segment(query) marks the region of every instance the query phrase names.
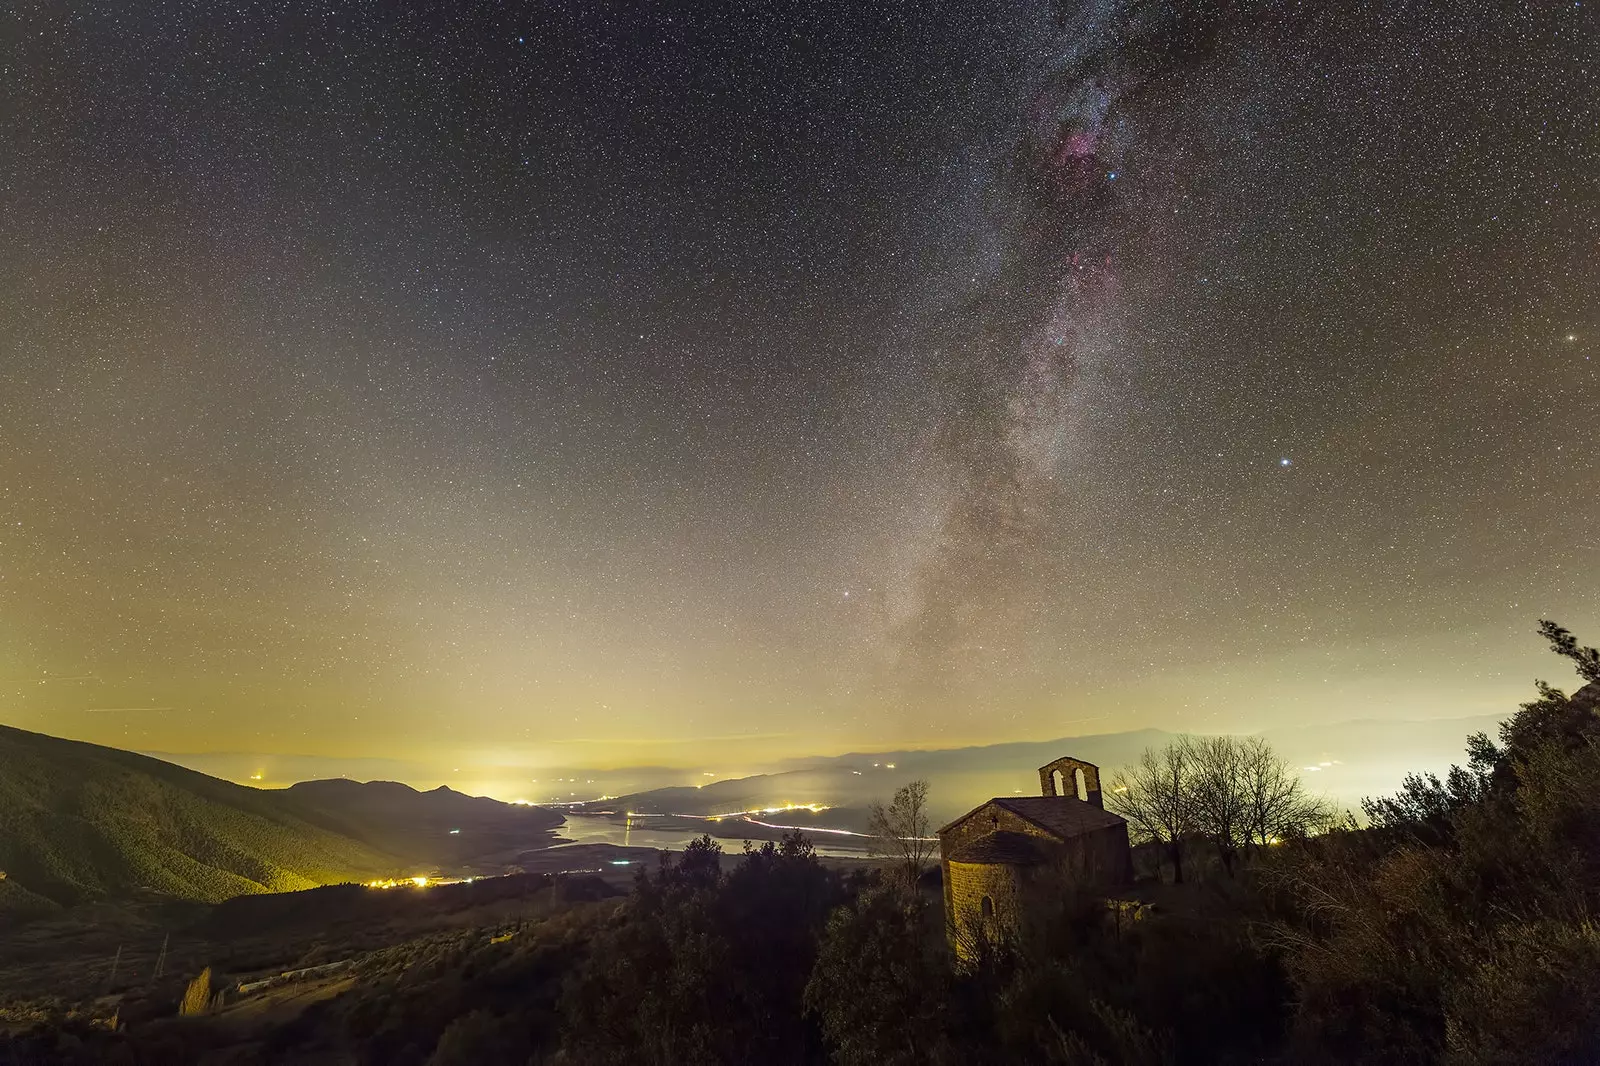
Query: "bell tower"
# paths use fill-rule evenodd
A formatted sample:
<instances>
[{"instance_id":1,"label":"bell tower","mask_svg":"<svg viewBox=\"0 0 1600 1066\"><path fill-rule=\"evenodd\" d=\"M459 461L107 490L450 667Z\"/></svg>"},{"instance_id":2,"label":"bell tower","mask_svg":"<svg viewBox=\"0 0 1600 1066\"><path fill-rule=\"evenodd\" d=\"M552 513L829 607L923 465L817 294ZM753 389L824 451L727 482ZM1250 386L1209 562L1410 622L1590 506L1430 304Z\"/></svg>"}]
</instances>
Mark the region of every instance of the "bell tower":
<instances>
[{"instance_id":1,"label":"bell tower","mask_svg":"<svg viewBox=\"0 0 1600 1066\"><path fill-rule=\"evenodd\" d=\"M1081 799L1097 807L1104 807L1098 766L1069 756L1057 759L1039 768L1041 794L1045 797L1069 796Z\"/></svg>"}]
</instances>

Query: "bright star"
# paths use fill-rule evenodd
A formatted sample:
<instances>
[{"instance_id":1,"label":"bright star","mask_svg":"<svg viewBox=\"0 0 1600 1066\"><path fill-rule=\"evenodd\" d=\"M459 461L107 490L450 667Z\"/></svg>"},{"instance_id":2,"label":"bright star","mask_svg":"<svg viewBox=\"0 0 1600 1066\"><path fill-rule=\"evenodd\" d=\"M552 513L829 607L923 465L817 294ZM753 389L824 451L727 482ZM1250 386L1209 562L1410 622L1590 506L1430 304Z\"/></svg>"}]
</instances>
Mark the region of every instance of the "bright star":
<instances>
[{"instance_id":1,"label":"bright star","mask_svg":"<svg viewBox=\"0 0 1600 1066\"><path fill-rule=\"evenodd\" d=\"M1286 457L1279 459L1280 466L1284 467L1288 467L1292 465L1290 459Z\"/></svg>"}]
</instances>

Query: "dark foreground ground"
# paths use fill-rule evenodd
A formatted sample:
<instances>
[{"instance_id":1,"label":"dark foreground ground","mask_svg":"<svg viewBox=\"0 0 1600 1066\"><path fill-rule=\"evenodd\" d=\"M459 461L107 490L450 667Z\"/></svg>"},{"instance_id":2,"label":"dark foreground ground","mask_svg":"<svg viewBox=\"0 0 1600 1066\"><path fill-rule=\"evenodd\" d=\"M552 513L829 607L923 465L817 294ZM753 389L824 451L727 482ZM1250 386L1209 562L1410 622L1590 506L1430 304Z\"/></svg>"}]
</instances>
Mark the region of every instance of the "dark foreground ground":
<instances>
[{"instance_id":1,"label":"dark foreground ground","mask_svg":"<svg viewBox=\"0 0 1600 1066\"><path fill-rule=\"evenodd\" d=\"M131 1024L175 1014L188 982L209 966L213 993L223 993L223 1016L245 1026L283 1024L312 1003L337 995L359 980L352 972L370 956L426 938L476 929L512 936L520 929L572 911L604 910L626 894L641 870L655 868L661 854L653 849L594 844L559 847L525 853L520 874L384 888L344 885L291 893L242 896L214 906L153 895L84 904L51 917L0 930L0 1033L24 1029L47 1017L75 1016L89 1022ZM823 864L840 870L873 865L872 860L823 859Z\"/></svg>"}]
</instances>

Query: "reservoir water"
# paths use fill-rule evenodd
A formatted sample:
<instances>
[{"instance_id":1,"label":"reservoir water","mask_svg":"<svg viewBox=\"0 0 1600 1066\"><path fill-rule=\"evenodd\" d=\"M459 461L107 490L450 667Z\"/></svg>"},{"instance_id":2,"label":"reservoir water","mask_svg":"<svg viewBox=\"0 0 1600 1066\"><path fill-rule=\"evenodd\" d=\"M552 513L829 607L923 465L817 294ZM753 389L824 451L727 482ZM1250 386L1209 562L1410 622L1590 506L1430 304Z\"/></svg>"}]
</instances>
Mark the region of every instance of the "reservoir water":
<instances>
[{"instance_id":1,"label":"reservoir water","mask_svg":"<svg viewBox=\"0 0 1600 1066\"><path fill-rule=\"evenodd\" d=\"M566 814L564 823L557 831L561 839L556 846L567 844L603 844L680 851L701 833L674 825L663 825L657 819L616 817L599 815ZM866 854L866 840L859 837L843 838L851 843L843 843L823 833L807 833L819 855L858 858ZM723 836L714 835L726 854L737 855L742 849L736 822L725 821L717 827ZM753 838L752 846L759 846L763 840Z\"/></svg>"}]
</instances>

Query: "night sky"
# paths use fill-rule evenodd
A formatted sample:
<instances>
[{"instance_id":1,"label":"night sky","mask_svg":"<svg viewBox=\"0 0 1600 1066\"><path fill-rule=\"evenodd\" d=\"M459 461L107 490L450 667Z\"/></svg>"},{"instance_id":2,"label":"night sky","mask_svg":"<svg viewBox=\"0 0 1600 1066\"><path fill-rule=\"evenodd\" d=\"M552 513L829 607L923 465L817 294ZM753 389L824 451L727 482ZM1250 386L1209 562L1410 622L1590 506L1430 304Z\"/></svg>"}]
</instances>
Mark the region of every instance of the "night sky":
<instances>
[{"instance_id":1,"label":"night sky","mask_svg":"<svg viewBox=\"0 0 1600 1066\"><path fill-rule=\"evenodd\" d=\"M984 3L50 3L22 0L0 25L0 721L138 750L234 751L662 765L1158 727L1195 732L1512 711L1537 675L1571 687L1532 632L1541 616L1600 640L1600 20L1589 3Z\"/></svg>"}]
</instances>

